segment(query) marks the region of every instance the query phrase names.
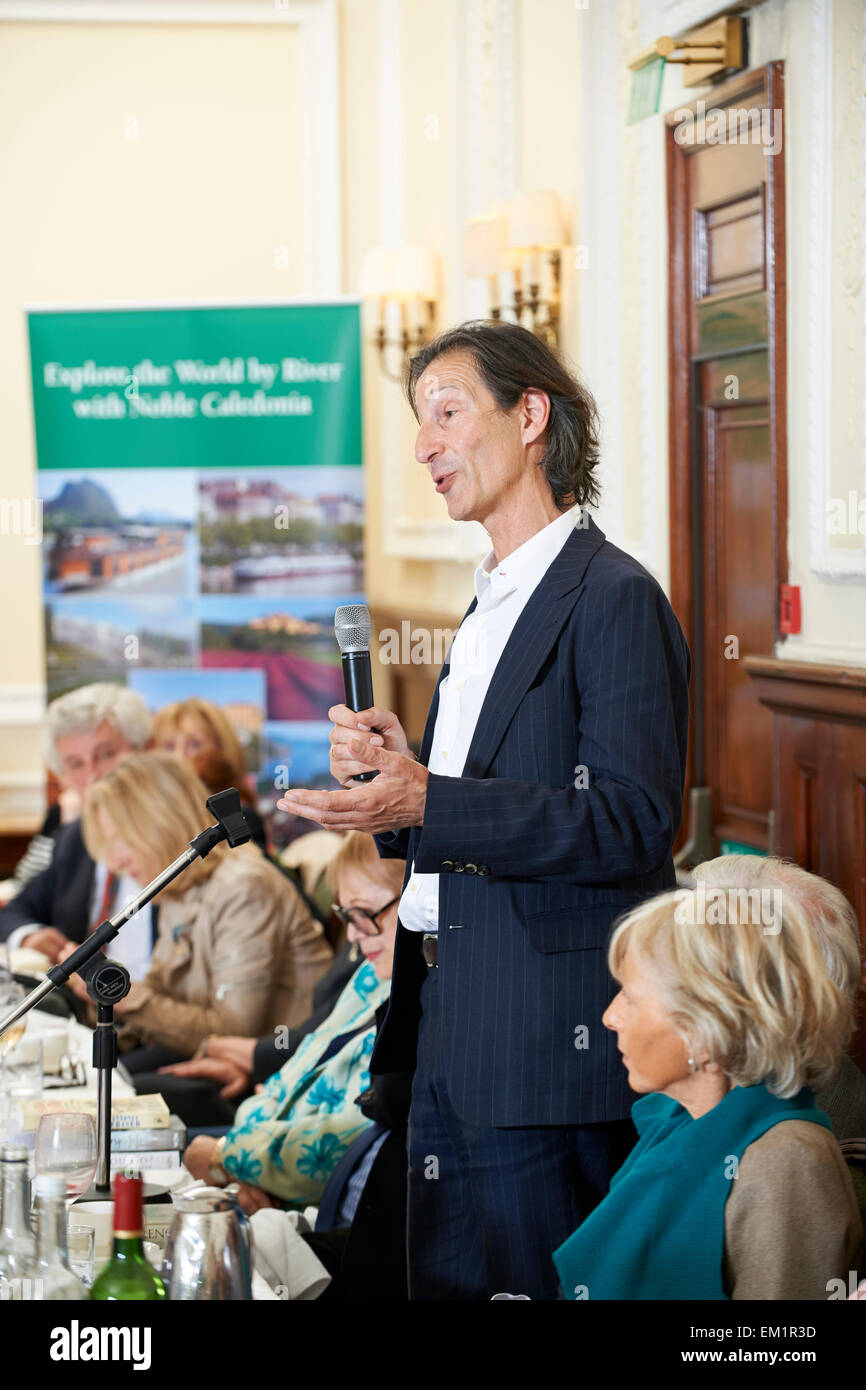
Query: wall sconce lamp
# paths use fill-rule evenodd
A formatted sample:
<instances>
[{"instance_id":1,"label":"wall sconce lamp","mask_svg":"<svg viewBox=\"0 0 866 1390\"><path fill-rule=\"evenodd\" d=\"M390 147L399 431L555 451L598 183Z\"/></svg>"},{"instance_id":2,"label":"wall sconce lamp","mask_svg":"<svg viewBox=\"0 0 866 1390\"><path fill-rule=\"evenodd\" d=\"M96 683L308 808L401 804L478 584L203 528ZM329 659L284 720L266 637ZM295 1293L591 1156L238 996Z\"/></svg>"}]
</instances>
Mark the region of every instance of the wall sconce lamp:
<instances>
[{"instance_id":1,"label":"wall sconce lamp","mask_svg":"<svg viewBox=\"0 0 866 1390\"><path fill-rule=\"evenodd\" d=\"M490 313L495 320L507 313L553 347L558 345L560 319L561 255L565 242L563 214L557 194L546 189L517 194L509 203L505 212L471 219L465 225L465 267L467 275L487 278ZM511 299L501 297L500 276L501 272L509 272Z\"/></svg>"},{"instance_id":2,"label":"wall sconce lamp","mask_svg":"<svg viewBox=\"0 0 866 1390\"><path fill-rule=\"evenodd\" d=\"M726 14L691 30L679 39L669 36L660 37L634 57L627 66L634 71L638 71L661 60L669 64L682 64L685 68L682 80L684 86L701 86L712 80L742 70L745 64L746 21L742 15Z\"/></svg>"},{"instance_id":3,"label":"wall sconce lamp","mask_svg":"<svg viewBox=\"0 0 866 1390\"><path fill-rule=\"evenodd\" d=\"M374 247L365 257L361 274L361 296L376 306L376 322L371 340L378 352L381 371L391 380L400 381L408 357L435 336L435 318L438 295L435 257L426 247L405 246L397 248ZM400 354L394 369L395 351Z\"/></svg>"}]
</instances>

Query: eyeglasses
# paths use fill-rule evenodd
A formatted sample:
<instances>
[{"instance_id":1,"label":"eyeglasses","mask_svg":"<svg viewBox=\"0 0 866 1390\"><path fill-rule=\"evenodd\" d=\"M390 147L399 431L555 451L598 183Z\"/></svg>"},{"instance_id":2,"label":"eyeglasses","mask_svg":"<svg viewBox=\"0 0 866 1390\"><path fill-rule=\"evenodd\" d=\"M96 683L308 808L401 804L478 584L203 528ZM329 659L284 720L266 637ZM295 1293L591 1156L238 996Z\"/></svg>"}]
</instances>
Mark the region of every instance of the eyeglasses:
<instances>
[{"instance_id":1,"label":"eyeglasses","mask_svg":"<svg viewBox=\"0 0 866 1390\"><path fill-rule=\"evenodd\" d=\"M333 912L343 926L347 927L351 925L357 930L367 935L381 934L382 926L378 919L391 907L398 902L401 895L399 893L374 914L359 906L344 907L334 901L331 906Z\"/></svg>"}]
</instances>

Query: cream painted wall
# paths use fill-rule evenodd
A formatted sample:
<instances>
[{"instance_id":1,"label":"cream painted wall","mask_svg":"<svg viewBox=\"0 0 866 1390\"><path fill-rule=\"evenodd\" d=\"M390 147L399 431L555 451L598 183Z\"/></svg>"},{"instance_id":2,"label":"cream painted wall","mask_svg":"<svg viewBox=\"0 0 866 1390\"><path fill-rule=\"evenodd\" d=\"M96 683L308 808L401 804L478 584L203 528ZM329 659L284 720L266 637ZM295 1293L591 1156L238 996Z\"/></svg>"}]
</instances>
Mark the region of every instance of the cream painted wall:
<instances>
[{"instance_id":1,"label":"cream painted wall","mask_svg":"<svg viewBox=\"0 0 866 1390\"><path fill-rule=\"evenodd\" d=\"M0 358L3 386L2 494L6 497L33 496L35 462L24 305L297 296L302 290L299 128L301 119L298 35L294 28L182 25L4 23L0 27L0 174L5 210L0 229ZM0 646L4 667L0 687L0 815L6 825L38 813L44 777L38 711L44 668L39 550L15 536L0 536ZM275 268L275 246L288 247L287 270ZM138 122L138 139L125 138L131 116Z\"/></svg>"}]
</instances>

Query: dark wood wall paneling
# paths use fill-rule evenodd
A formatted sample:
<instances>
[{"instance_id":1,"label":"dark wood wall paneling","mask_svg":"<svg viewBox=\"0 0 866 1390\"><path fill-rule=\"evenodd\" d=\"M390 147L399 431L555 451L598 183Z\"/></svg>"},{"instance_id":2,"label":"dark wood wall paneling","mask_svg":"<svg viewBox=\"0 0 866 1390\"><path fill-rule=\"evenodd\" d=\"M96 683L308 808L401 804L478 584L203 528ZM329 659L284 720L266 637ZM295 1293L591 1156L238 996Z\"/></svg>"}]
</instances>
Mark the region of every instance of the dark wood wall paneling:
<instances>
[{"instance_id":1,"label":"dark wood wall paneling","mask_svg":"<svg viewBox=\"0 0 866 1390\"><path fill-rule=\"evenodd\" d=\"M774 851L837 885L854 907L859 922L862 959L866 960L866 669L824 666L751 656L745 663L759 699L773 717L775 837ZM862 1069L866 1068L866 996L861 988L859 1030L851 1050Z\"/></svg>"}]
</instances>

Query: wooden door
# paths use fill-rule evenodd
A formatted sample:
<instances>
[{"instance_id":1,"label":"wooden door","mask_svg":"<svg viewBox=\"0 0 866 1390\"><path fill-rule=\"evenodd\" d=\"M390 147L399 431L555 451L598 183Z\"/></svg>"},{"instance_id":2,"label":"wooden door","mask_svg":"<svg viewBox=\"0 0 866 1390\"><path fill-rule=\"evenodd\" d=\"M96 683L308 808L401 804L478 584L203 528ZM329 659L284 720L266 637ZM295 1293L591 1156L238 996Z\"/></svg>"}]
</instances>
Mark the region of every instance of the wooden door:
<instances>
[{"instance_id":1,"label":"wooden door","mask_svg":"<svg viewBox=\"0 0 866 1390\"><path fill-rule=\"evenodd\" d=\"M735 845L767 852L773 793L773 729L771 712L760 704L742 659L748 655L771 655L777 634L779 586L786 580L786 521L783 68L775 63L729 82L668 117L670 284L671 597L693 652L692 726L687 773L687 788L708 788L709 834L695 858ZM703 111L704 120L684 121L684 110Z\"/></svg>"}]
</instances>

